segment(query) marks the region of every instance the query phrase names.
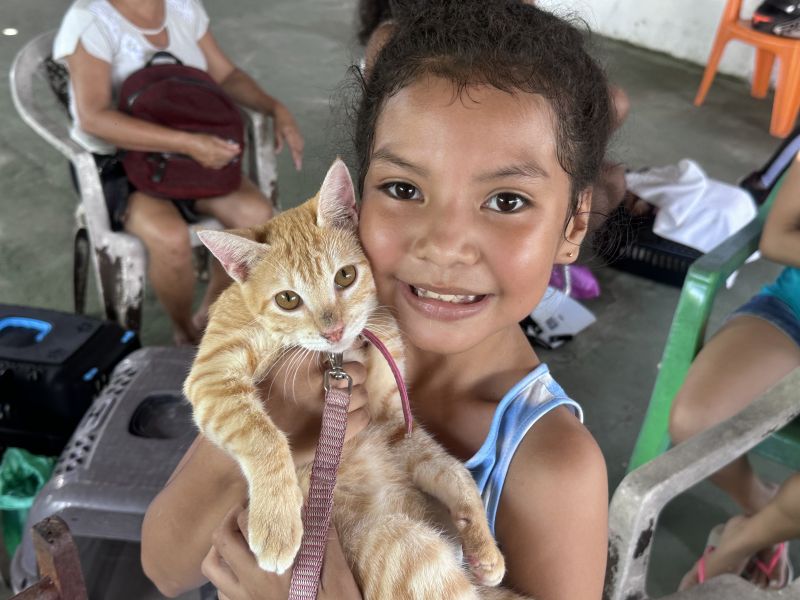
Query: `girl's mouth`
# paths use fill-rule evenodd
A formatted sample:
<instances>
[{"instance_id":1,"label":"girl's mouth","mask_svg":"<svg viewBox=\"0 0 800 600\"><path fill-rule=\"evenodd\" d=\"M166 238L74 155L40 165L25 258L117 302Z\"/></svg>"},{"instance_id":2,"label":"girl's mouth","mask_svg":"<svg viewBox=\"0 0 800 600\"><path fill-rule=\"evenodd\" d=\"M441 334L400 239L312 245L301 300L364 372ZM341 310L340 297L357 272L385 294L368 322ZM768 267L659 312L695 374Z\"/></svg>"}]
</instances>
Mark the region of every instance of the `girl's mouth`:
<instances>
[{"instance_id":1,"label":"girl's mouth","mask_svg":"<svg viewBox=\"0 0 800 600\"><path fill-rule=\"evenodd\" d=\"M419 313L430 319L441 321L456 321L474 316L481 312L488 307L492 294L471 294L470 290L460 289L443 289L439 288L435 291L418 285L414 285L398 281L401 295L405 303Z\"/></svg>"},{"instance_id":2,"label":"girl's mouth","mask_svg":"<svg viewBox=\"0 0 800 600\"><path fill-rule=\"evenodd\" d=\"M449 294L439 293L417 286L411 285L409 284L412 291L420 298L424 298L436 300L453 304L472 304L478 302L483 299L486 295L456 294Z\"/></svg>"}]
</instances>

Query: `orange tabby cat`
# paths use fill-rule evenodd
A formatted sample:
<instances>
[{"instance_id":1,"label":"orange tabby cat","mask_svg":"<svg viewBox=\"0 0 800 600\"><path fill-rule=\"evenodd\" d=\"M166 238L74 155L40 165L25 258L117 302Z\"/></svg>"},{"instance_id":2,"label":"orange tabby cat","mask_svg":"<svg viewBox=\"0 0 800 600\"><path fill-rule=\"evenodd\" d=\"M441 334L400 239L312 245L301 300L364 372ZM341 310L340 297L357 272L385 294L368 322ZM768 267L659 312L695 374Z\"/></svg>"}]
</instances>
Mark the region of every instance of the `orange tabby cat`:
<instances>
[{"instance_id":1,"label":"orange tabby cat","mask_svg":"<svg viewBox=\"0 0 800 600\"><path fill-rule=\"evenodd\" d=\"M268 417L269 400L260 398L256 385L287 350L298 347L317 352L347 352L346 360L360 359L366 366L371 425L346 443L335 491L333 521L354 574L366 600L415 599L519 598L514 593L481 587L498 584L504 575L504 561L491 535L476 487L467 469L443 449L418 425L406 439L399 392L386 361L374 347L352 349L364 326L376 331L403 369L403 347L395 321L385 310L379 309L370 268L357 237L357 213L352 182L344 162L334 162L317 196L255 229L235 233L206 231L199 235L235 281L212 307L210 321L184 389L193 406L195 421L205 436L235 457L250 487L248 542L263 569L281 574L292 565L302 537L301 508L309 483L311 465L294 466L287 439ZM469 576L457 557L457 545L443 533L444 522L432 525L442 504L456 530L473 577Z\"/></svg>"}]
</instances>

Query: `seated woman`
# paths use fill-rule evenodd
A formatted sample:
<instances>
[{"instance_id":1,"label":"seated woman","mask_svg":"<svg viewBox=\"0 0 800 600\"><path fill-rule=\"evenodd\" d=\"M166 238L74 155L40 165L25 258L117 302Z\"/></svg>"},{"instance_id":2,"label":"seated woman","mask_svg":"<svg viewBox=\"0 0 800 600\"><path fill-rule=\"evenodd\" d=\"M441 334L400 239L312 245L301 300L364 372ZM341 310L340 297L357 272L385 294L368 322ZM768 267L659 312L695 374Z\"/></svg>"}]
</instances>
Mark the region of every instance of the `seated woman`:
<instances>
[{"instance_id":1,"label":"seated woman","mask_svg":"<svg viewBox=\"0 0 800 600\"><path fill-rule=\"evenodd\" d=\"M205 167L220 169L240 154L243 148L211 135L183 132L131 117L117 110L115 99L123 80L142 67L158 51L167 51L186 65L207 71L235 102L274 118L275 147L289 146L297 170L302 165L303 139L289 110L231 62L217 44L209 28L209 19L199 0L76 0L66 13L54 43L53 58L65 62L70 74L70 109L74 120L72 138L94 154L103 182L125 176L115 155L121 149L187 154ZM240 188L227 196L189 201L170 201L144 194L130 186L104 186L112 229L126 231L142 239L149 254L149 277L157 297L172 320L175 344L197 344L205 324L208 307L229 281L223 270L213 261L211 280L201 306L193 318L192 303L195 280L187 221L193 213L213 216L227 228L246 227L271 218L272 206L251 181L243 177Z\"/></svg>"},{"instance_id":2,"label":"seated woman","mask_svg":"<svg viewBox=\"0 0 800 600\"><path fill-rule=\"evenodd\" d=\"M800 365L800 158L796 156L765 223L759 248L765 257L786 266L778 278L736 311L696 357L672 406L670 418L670 432L673 442L677 444L729 418L742 410L756 398ZM742 456L712 476L711 480L738 504L745 515L733 519L723 528L716 528L709 537L708 548L715 547L716 551L703 557L684 579L681 587L688 587L722 572L740 573L761 587L782 587L788 583L789 564L785 545L772 546L800 533L800 482L797 478L788 481L776 496L777 487L764 482L753 469L746 456Z\"/></svg>"}]
</instances>

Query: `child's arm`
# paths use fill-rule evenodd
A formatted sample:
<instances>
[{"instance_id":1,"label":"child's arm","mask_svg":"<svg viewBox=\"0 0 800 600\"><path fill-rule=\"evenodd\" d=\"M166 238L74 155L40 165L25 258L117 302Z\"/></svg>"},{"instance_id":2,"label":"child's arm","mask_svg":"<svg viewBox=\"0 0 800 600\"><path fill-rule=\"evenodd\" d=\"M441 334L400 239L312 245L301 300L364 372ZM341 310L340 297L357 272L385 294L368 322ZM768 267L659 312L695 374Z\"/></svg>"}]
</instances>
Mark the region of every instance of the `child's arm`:
<instances>
[{"instance_id":1,"label":"child's arm","mask_svg":"<svg viewBox=\"0 0 800 600\"><path fill-rule=\"evenodd\" d=\"M607 553L608 525L607 515L608 495L606 468L602 453L589 432L565 409L558 409L543 417L530 431L520 445L511 463L502 494L496 520L496 536L506 559L507 573L504 585L538 600L596 600L601 597Z\"/></svg>"},{"instance_id":2,"label":"child's arm","mask_svg":"<svg viewBox=\"0 0 800 600\"><path fill-rule=\"evenodd\" d=\"M142 526L141 559L144 571L164 595L173 597L202 585L206 581L200 570L200 566L211 545L212 533L232 508L245 502L247 498L247 484L234 460L223 451L199 435L181 461L165 487L149 506Z\"/></svg>"},{"instance_id":3,"label":"child's arm","mask_svg":"<svg viewBox=\"0 0 800 600\"><path fill-rule=\"evenodd\" d=\"M760 249L766 258L785 265L800 268L800 153L794 160L788 171L787 177L778 193L765 223L760 244Z\"/></svg>"}]
</instances>

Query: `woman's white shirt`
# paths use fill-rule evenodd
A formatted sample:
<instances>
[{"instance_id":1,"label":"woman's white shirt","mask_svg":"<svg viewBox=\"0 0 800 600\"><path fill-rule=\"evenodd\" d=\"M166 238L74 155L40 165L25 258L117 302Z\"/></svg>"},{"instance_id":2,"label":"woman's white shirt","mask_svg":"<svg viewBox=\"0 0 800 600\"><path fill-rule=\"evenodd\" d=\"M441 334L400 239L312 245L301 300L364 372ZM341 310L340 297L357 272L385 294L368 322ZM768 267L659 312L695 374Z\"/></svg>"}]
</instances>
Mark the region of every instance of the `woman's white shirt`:
<instances>
[{"instance_id":1,"label":"woman's white shirt","mask_svg":"<svg viewBox=\"0 0 800 600\"><path fill-rule=\"evenodd\" d=\"M79 41L89 54L108 63L111 68L112 102L116 105L118 92L123 82L129 75L145 66L146 62L158 51L166 51L182 61L184 65L207 70L206 58L197 43L208 30L209 18L200 0L165 0L165 27L169 40L166 47L158 48L148 41L143 33L131 23L107 0L76 0L66 13L54 41L53 59L62 61L75 52ZM99 154L113 154L117 151L114 146L81 130L75 103L73 90L70 82L70 110L73 120L71 137L89 151Z\"/></svg>"}]
</instances>

